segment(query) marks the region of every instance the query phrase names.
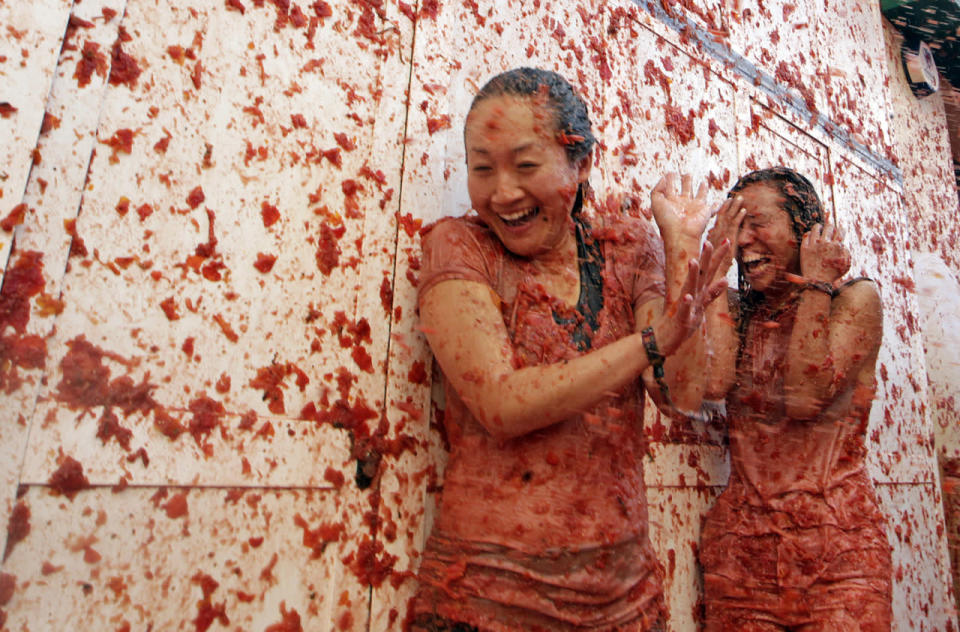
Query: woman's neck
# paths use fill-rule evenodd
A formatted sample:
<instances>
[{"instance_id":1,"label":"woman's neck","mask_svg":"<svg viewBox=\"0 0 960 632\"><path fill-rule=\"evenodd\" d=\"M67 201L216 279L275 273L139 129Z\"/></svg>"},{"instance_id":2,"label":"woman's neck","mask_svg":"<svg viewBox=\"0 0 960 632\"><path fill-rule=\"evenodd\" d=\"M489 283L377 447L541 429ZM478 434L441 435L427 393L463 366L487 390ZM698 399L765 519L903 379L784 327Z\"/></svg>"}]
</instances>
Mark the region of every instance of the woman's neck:
<instances>
[{"instance_id":1,"label":"woman's neck","mask_svg":"<svg viewBox=\"0 0 960 632\"><path fill-rule=\"evenodd\" d=\"M571 221L570 231L566 232L562 241L555 247L530 259L536 272L537 279L551 295L569 305L575 305L579 299L580 287L580 281L577 242L575 235L576 228Z\"/></svg>"},{"instance_id":2,"label":"woman's neck","mask_svg":"<svg viewBox=\"0 0 960 632\"><path fill-rule=\"evenodd\" d=\"M796 284L785 281L782 285L769 288L762 293L761 309L768 314L778 314L782 312L794 302L798 296L801 288Z\"/></svg>"}]
</instances>

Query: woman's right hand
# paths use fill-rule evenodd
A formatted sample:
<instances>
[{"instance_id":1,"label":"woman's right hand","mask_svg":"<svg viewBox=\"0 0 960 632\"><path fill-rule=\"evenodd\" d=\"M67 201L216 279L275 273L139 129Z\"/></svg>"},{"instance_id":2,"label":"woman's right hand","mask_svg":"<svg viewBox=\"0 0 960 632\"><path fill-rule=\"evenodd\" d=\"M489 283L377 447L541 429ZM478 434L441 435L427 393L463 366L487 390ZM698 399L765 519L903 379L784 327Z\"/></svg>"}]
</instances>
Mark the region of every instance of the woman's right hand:
<instances>
[{"instance_id":1,"label":"woman's right hand","mask_svg":"<svg viewBox=\"0 0 960 632\"><path fill-rule=\"evenodd\" d=\"M735 255L735 249L733 245L737 240L737 236L747 210L742 207L742 198L738 195L726 199L715 214L717 219L707 235L707 242L712 244L716 253L724 242L731 245L725 256L721 258L715 256L717 278L724 278L732 263Z\"/></svg>"}]
</instances>

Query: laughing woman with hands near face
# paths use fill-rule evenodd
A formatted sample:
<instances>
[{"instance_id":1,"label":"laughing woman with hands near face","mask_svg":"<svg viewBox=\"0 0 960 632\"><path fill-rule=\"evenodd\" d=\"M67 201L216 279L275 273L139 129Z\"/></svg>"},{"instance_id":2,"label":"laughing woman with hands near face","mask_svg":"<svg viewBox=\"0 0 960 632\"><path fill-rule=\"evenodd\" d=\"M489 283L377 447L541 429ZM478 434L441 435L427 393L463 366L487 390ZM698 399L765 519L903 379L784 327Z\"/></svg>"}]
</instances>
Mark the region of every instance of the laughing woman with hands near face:
<instances>
[{"instance_id":1,"label":"laughing woman with hands near face","mask_svg":"<svg viewBox=\"0 0 960 632\"><path fill-rule=\"evenodd\" d=\"M791 169L777 167L747 174L733 188L708 239L734 242L740 288L727 301L719 300L709 306L707 319L712 349L707 396L726 399L732 470L728 486L705 519L700 548L708 632L888 632L891 614L891 559L882 516L864 461L867 419L876 388L875 369L882 331L882 311L876 285L864 277L841 282L851 263L838 228L826 220L818 195L808 180Z\"/></svg>"},{"instance_id":2,"label":"laughing woman with hands near face","mask_svg":"<svg viewBox=\"0 0 960 632\"><path fill-rule=\"evenodd\" d=\"M419 588L412 607L412 629L423 631L602 630L641 631L662 629L663 603L661 579L649 538L642 468L646 448L642 432L644 383L659 401L666 390L679 403L701 396L702 381L678 379L702 360L702 317L706 304L723 290L723 281L713 283L712 245L706 245L697 262L698 242L686 239L682 224L705 222L707 217L686 218L704 212L688 193L662 183L653 199L664 242L657 238L649 222L588 212L591 197L587 185L594 141L585 104L564 79L552 72L521 67L492 78L475 97L465 124L468 189L475 215L441 220L424 232L418 306L422 326L442 373L446 399L444 422L451 449L433 528L422 556Z\"/></svg>"}]
</instances>

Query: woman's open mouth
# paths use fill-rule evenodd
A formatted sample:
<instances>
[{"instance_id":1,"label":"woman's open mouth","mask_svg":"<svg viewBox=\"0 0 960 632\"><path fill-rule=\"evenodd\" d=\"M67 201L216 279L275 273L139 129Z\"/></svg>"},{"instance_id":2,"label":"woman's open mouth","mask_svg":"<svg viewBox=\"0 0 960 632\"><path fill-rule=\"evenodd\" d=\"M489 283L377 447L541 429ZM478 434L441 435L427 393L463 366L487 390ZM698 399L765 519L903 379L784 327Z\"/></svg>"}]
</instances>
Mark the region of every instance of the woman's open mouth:
<instances>
[{"instance_id":1,"label":"woman's open mouth","mask_svg":"<svg viewBox=\"0 0 960 632\"><path fill-rule=\"evenodd\" d=\"M531 208L525 209L513 213L499 216L500 220L506 225L512 227L520 226L530 221L539 215L540 211L540 207L535 207Z\"/></svg>"},{"instance_id":2,"label":"woman's open mouth","mask_svg":"<svg viewBox=\"0 0 960 632\"><path fill-rule=\"evenodd\" d=\"M755 272L766 264L770 262L770 258L759 255L745 255L741 261L742 266L745 273L750 274Z\"/></svg>"}]
</instances>

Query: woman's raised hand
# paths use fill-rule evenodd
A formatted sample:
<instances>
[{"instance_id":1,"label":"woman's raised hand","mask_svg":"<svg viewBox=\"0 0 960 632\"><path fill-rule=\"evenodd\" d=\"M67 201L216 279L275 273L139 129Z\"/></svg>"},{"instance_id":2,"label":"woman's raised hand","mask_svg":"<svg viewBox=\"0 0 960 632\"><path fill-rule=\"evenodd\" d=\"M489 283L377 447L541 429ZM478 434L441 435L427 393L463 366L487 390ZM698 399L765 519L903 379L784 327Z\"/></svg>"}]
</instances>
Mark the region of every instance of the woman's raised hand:
<instances>
[{"instance_id":1,"label":"woman's raised hand","mask_svg":"<svg viewBox=\"0 0 960 632\"><path fill-rule=\"evenodd\" d=\"M843 276L849 270L851 263L850 253L844 244L842 231L834 224L829 221L825 224L815 224L803 237L800 247L800 258L801 274L810 281L832 283Z\"/></svg>"},{"instance_id":2,"label":"woman's raised hand","mask_svg":"<svg viewBox=\"0 0 960 632\"><path fill-rule=\"evenodd\" d=\"M707 236L707 241L711 243L716 252L724 242L732 245L722 260L716 261L718 277L725 277L735 255L733 245L737 240L737 236L743 221L746 211L742 206L742 198L738 195L732 198L727 198L715 213L717 219Z\"/></svg>"},{"instance_id":3,"label":"woman's raised hand","mask_svg":"<svg viewBox=\"0 0 960 632\"><path fill-rule=\"evenodd\" d=\"M665 355L670 355L691 335L696 331L703 319L706 307L726 289L727 285L725 278L715 280L719 266L729 258L730 244L725 241L716 250L708 239L702 246L699 259L690 259L687 274L680 295L680 299L674 306L669 306L654 325L655 332L661 352Z\"/></svg>"},{"instance_id":4,"label":"woman's raised hand","mask_svg":"<svg viewBox=\"0 0 960 632\"><path fill-rule=\"evenodd\" d=\"M679 175L671 172L663 176L651 192L651 204L653 215L666 245L670 244L673 240L683 238L699 241L704 229L712 214L706 202L707 189L705 183L701 183L694 194L692 177L688 174ZM676 190L678 177L680 181L680 190Z\"/></svg>"}]
</instances>

